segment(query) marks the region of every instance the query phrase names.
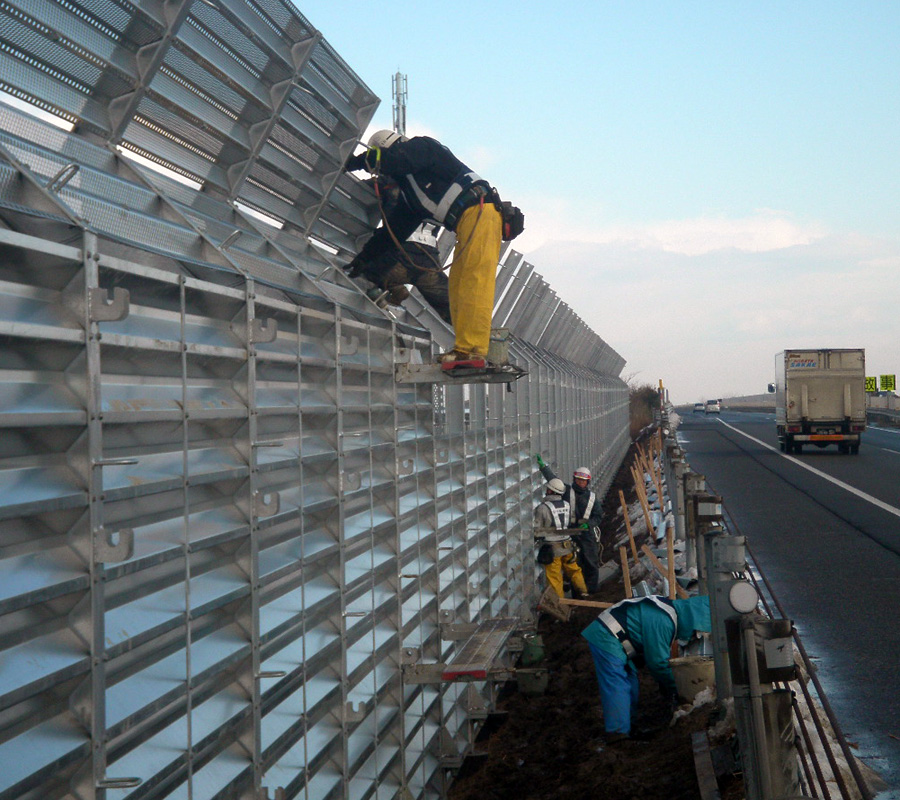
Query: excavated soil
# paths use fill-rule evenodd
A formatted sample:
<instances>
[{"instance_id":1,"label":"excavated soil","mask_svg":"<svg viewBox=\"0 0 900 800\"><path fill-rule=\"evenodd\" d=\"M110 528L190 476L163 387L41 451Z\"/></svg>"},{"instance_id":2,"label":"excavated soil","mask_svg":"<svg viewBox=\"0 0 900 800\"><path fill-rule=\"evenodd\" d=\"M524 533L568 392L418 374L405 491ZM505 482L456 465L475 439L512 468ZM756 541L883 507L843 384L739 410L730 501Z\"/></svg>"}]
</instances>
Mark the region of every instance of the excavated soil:
<instances>
[{"instance_id":1,"label":"excavated soil","mask_svg":"<svg viewBox=\"0 0 900 800\"><path fill-rule=\"evenodd\" d=\"M633 730L640 731L645 740L604 744L602 714L591 655L579 632L592 620L597 611L579 607L567 623L541 615L538 630L544 642L545 656L542 665L549 669L549 686L543 696L525 696L511 683L502 691L495 714L485 722L474 755L467 758L452 785L449 797L453 800L672 800L700 798L690 734L711 728L718 718L712 704L700 707L670 726L671 712L646 670L641 671L641 701ZM636 497L628 468L632 461L630 453L607 496L603 526L604 559L615 553L614 542L621 535L618 490L622 489L629 504ZM614 602L624 598L622 581L608 581L592 599ZM740 776L728 776L719 782L723 798L743 798Z\"/></svg>"}]
</instances>

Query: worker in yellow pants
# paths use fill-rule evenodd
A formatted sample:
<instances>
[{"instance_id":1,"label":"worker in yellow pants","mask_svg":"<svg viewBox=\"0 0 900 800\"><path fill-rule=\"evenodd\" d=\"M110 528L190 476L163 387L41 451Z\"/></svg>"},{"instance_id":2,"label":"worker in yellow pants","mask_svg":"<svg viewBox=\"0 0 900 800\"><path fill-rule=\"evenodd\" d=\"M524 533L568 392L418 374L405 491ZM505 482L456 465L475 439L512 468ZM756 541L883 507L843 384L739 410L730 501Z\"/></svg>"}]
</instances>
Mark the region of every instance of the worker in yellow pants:
<instances>
[{"instance_id":1,"label":"worker in yellow pants","mask_svg":"<svg viewBox=\"0 0 900 800\"><path fill-rule=\"evenodd\" d=\"M502 223L501 214L491 202L467 208L460 217L456 231L457 237L449 280L450 309L455 333L454 351L462 355L475 355L486 356L489 348L494 300L496 272L500 254Z\"/></svg>"},{"instance_id":2,"label":"worker in yellow pants","mask_svg":"<svg viewBox=\"0 0 900 800\"><path fill-rule=\"evenodd\" d=\"M564 597L563 574L567 577L575 593L581 596L587 595L587 590L582 571L578 563L574 550L574 544L570 538L569 542L572 546L571 551L562 556L554 557L552 563L544 565L545 573L548 583L560 597Z\"/></svg>"},{"instance_id":3,"label":"worker in yellow pants","mask_svg":"<svg viewBox=\"0 0 900 800\"><path fill-rule=\"evenodd\" d=\"M496 274L503 235L503 218L495 203L500 201L489 183L472 171L445 146L431 137L423 136L408 138L394 131L382 130L371 135L366 151L350 157L345 167L348 172L365 169L376 176L387 176L398 185L401 198L388 212L383 209L383 226L377 229L348 267L352 270L355 264L371 262L388 249L399 248L423 221L434 221L454 232L457 238L449 279L450 312L455 334L454 348L440 356L444 369L458 366L483 367L489 346Z\"/></svg>"},{"instance_id":4,"label":"worker in yellow pants","mask_svg":"<svg viewBox=\"0 0 900 800\"><path fill-rule=\"evenodd\" d=\"M587 595L587 589L581 568L576 559L575 546L567 530L570 516L570 505L561 497L566 487L560 479L554 478L547 482L545 497L535 510L535 535L544 541L538 552L537 561L543 565L548 583L560 597L564 597L563 575L569 578L574 593L582 596Z\"/></svg>"}]
</instances>

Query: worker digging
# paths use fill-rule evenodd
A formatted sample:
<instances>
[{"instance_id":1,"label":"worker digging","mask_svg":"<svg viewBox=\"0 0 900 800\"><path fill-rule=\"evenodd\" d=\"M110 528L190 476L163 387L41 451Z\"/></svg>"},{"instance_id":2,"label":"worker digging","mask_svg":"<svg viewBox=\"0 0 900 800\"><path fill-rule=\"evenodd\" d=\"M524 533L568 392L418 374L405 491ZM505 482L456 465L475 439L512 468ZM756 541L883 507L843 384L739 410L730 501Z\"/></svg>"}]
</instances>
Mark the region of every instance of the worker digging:
<instances>
[{"instance_id":1,"label":"worker digging","mask_svg":"<svg viewBox=\"0 0 900 800\"><path fill-rule=\"evenodd\" d=\"M383 225L375 231L351 264L370 264L391 249L402 250L403 244L423 222L435 222L455 233L457 238L448 281L449 309L456 339L453 348L437 357L443 370L485 369L490 342L496 272L502 240L514 238L523 228L523 217L519 210L501 200L496 190L459 160L446 146L428 136L406 137L392 130L380 130L371 135L366 151L350 157L346 165L346 171L367 170L377 178L387 176L397 185L402 202L396 202L389 211L381 201Z\"/></svg>"},{"instance_id":2,"label":"worker digging","mask_svg":"<svg viewBox=\"0 0 900 800\"><path fill-rule=\"evenodd\" d=\"M652 596L624 600L605 610L581 632L587 641L594 663L600 693L607 744L634 737L631 724L632 713L638 702L638 668L644 664L659 684L661 694L675 707L678 701L675 681L669 661L673 644L677 641L684 647L698 632L711 630L709 599L706 595L672 600L664 597Z\"/></svg>"}]
</instances>

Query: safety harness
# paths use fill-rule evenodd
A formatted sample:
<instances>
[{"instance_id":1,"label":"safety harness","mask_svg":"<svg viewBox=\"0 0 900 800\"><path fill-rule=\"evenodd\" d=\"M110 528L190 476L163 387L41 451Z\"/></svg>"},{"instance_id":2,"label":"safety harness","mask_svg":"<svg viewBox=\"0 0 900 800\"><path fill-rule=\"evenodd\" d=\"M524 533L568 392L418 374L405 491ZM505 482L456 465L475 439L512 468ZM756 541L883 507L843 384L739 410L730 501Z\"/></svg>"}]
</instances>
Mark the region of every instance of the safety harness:
<instances>
[{"instance_id":1,"label":"safety harness","mask_svg":"<svg viewBox=\"0 0 900 800\"><path fill-rule=\"evenodd\" d=\"M543 503L551 512L556 533L543 533L539 539L544 541L538 550L537 562L546 566L551 564L555 558L564 558L574 553L574 545L567 530L570 517L570 508L568 503L557 495L557 499L546 499Z\"/></svg>"},{"instance_id":2,"label":"safety harness","mask_svg":"<svg viewBox=\"0 0 900 800\"><path fill-rule=\"evenodd\" d=\"M568 490L568 502L571 508L571 514L573 518L577 516L576 508L577 498L574 487L570 486ZM588 502L583 515L582 515L584 519L590 519L591 513L596 501L596 495L592 490L589 494Z\"/></svg>"},{"instance_id":3,"label":"safety harness","mask_svg":"<svg viewBox=\"0 0 900 800\"><path fill-rule=\"evenodd\" d=\"M545 500L543 504L548 508L551 512L556 530L561 532L568 528L570 517L570 509L569 504L560 498L556 500ZM564 541L569 538L569 533L561 533L557 536L550 535L543 537L548 541Z\"/></svg>"},{"instance_id":4,"label":"safety harness","mask_svg":"<svg viewBox=\"0 0 900 800\"><path fill-rule=\"evenodd\" d=\"M621 644L628 658L633 659L639 655L635 647L628 637L622 623L616 617L612 609L607 609L598 616L598 620L616 637ZM616 609L626 613L625 605L646 601L651 601L660 609L668 614L677 628L677 614L674 607L668 599L651 595L647 597L637 598L622 601L616 605ZM672 642L676 634L673 632Z\"/></svg>"},{"instance_id":5,"label":"safety harness","mask_svg":"<svg viewBox=\"0 0 900 800\"><path fill-rule=\"evenodd\" d=\"M439 199L432 199L420 185L412 174L405 175L403 179L410 188L421 208L434 220L454 232L463 210L480 202L490 191L488 184L475 173L470 171L457 176Z\"/></svg>"}]
</instances>

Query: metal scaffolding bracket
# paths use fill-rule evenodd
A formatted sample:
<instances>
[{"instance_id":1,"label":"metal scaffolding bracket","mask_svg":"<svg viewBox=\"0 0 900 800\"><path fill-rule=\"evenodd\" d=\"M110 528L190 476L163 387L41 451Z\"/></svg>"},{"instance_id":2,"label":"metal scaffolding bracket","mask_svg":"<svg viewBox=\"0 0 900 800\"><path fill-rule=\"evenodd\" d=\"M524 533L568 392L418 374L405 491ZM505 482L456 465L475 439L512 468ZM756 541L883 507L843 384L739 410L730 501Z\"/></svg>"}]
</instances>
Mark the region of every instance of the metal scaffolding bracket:
<instances>
[{"instance_id":1,"label":"metal scaffolding bracket","mask_svg":"<svg viewBox=\"0 0 900 800\"><path fill-rule=\"evenodd\" d=\"M452 370L443 370L440 364L418 364L400 363L395 366L395 378L397 383L406 384L417 384L421 383L436 384L441 383L446 384L511 383L528 374L525 370L512 364L498 365L488 364L482 369L459 368Z\"/></svg>"}]
</instances>

